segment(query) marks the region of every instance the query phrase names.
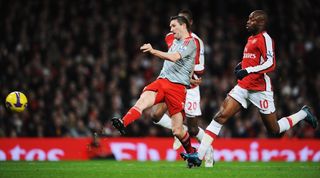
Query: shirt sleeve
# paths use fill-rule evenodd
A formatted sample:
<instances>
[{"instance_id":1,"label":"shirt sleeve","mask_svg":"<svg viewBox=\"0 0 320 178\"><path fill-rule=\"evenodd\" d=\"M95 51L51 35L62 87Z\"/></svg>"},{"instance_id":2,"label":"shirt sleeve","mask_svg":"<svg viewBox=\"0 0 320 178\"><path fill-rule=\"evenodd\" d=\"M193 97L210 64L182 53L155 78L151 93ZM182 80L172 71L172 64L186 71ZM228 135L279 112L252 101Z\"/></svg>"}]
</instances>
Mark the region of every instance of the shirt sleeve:
<instances>
[{"instance_id":1,"label":"shirt sleeve","mask_svg":"<svg viewBox=\"0 0 320 178\"><path fill-rule=\"evenodd\" d=\"M194 72L198 74L196 75L200 75L203 74L204 70L204 46L202 41L199 40L201 39L193 38L195 39L196 49L196 54L195 61Z\"/></svg>"},{"instance_id":2,"label":"shirt sleeve","mask_svg":"<svg viewBox=\"0 0 320 178\"><path fill-rule=\"evenodd\" d=\"M167 34L165 38L165 41L167 45L168 49L172 46L174 39L174 34L170 32L170 33Z\"/></svg>"}]
</instances>

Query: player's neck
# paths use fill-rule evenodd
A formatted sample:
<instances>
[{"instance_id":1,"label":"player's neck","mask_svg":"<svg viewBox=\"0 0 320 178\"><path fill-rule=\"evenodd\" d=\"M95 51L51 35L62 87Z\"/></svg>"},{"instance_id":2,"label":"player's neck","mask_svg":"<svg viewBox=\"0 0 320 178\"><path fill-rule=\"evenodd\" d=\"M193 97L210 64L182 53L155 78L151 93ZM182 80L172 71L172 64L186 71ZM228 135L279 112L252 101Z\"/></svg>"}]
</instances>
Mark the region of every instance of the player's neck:
<instances>
[{"instance_id":1,"label":"player's neck","mask_svg":"<svg viewBox=\"0 0 320 178\"><path fill-rule=\"evenodd\" d=\"M265 31L264 27L263 29L259 29L253 32L252 31L252 36L254 36L261 33Z\"/></svg>"},{"instance_id":2,"label":"player's neck","mask_svg":"<svg viewBox=\"0 0 320 178\"><path fill-rule=\"evenodd\" d=\"M188 32L184 32L182 35L180 40L183 40L189 37L190 37L190 33L187 31Z\"/></svg>"}]
</instances>

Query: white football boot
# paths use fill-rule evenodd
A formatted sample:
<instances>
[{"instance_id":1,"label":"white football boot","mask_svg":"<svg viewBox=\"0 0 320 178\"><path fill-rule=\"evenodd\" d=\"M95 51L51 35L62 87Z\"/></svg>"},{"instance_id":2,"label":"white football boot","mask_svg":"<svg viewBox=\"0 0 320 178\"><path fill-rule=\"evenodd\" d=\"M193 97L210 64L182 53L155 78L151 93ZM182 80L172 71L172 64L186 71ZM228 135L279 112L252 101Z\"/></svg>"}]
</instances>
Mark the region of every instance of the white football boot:
<instances>
[{"instance_id":1,"label":"white football boot","mask_svg":"<svg viewBox=\"0 0 320 178\"><path fill-rule=\"evenodd\" d=\"M205 156L205 167L213 167L214 163L215 165L214 156L214 151L211 145L207 150Z\"/></svg>"}]
</instances>

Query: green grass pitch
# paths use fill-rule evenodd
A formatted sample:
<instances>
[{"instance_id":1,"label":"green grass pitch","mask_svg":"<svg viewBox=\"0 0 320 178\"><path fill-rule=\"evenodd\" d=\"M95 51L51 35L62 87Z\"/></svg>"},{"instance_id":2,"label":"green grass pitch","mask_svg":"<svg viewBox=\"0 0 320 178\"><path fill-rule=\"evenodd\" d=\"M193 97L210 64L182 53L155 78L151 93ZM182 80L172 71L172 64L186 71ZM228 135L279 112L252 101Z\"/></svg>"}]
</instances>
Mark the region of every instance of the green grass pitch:
<instances>
[{"instance_id":1,"label":"green grass pitch","mask_svg":"<svg viewBox=\"0 0 320 178\"><path fill-rule=\"evenodd\" d=\"M167 162L163 161L157 162L149 162L123 161L119 162L115 161L83 161L41 162L28 162L24 161L16 162L11 161L7 162L0 162L0 178L82 178L153 178L251 178L249 177L258 178L320 178L320 163L303 162L305 163L297 162L288 163L286 162L217 162L213 168L204 168L204 167L188 169L186 166L185 162L180 161L174 162Z\"/></svg>"}]
</instances>

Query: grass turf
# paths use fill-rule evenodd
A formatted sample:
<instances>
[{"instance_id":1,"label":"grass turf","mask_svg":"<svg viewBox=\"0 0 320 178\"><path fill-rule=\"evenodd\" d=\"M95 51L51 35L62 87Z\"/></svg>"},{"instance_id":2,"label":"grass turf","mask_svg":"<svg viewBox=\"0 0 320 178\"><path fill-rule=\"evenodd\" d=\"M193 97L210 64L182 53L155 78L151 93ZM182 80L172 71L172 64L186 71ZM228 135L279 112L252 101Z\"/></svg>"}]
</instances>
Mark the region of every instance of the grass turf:
<instances>
[{"instance_id":1,"label":"grass turf","mask_svg":"<svg viewBox=\"0 0 320 178\"><path fill-rule=\"evenodd\" d=\"M155 178L153 177L165 178L247 178L253 177L260 178L311 178L320 177L320 164L308 162L303 163L299 162L291 162L293 163L282 162L217 162L213 168L203 168L205 167L188 169L183 161L171 162L146 162L124 161L119 162L113 161L90 161L76 162L72 161L54 162L28 162L24 161L16 162L10 161L12 162L0 162L0 178L54 178L52 177L61 178L65 177L70 178L97 178L101 177L110 178Z\"/></svg>"}]
</instances>

